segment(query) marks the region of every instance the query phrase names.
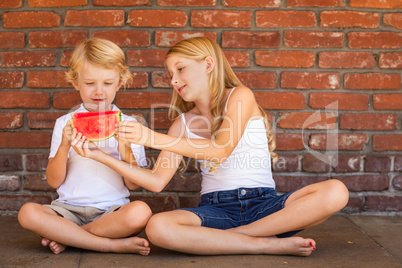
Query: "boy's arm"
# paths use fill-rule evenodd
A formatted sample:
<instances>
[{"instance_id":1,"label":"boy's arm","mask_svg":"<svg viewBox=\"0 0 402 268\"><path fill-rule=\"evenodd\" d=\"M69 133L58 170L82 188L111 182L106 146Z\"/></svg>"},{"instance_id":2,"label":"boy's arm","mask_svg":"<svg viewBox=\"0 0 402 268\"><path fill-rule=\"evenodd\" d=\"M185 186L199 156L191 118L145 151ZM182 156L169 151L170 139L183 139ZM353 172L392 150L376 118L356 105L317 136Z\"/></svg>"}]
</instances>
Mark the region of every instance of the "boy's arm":
<instances>
[{"instance_id":1,"label":"boy's arm","mask_svg":"<svg viewBox=\"0 0 402 268\"><path fill-rule=\"evenodd\" d=\"M71 127L68 123L63 129L62 140L60 145L54 158L50 158L46 170L46 176L47 182L51 187L56 188L60 187L64 181L66 177L67 171L67 165L68 155L70 147L70 143L68 140L67 135L71 135Z\"/></svg>"}]
</instances>

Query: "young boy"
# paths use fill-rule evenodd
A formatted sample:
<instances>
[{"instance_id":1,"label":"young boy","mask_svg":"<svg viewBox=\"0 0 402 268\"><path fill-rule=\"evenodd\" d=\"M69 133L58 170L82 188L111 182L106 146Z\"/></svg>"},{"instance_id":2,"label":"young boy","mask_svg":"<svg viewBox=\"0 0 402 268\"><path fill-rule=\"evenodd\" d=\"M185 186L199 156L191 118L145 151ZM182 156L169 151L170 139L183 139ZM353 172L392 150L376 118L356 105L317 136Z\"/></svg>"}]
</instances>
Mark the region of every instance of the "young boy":
<instances>
[{"instance_id":1,"label":"young boy","mask_svg":"<svg viewBox=\"0 0 402 268\"><path fill-rule=\"evenodd\" d=\"M139 187L115 171L97 161L82 157L77 152L82 149L82 142L86 138L70 126L71 112L57 119L54 129L46 175L48 184L56 189L59 197L49 205L42 205L34 203L26 203L21 207L18 218L22 227L35 233L42 237L42 245L47 246L56 254L60 253L68 246L104 252L127 252L148 255L150 250L148 240L137 237L129 237L142 231L152 214L150 208L142 201L129 202L129 191ZM70 69L66 74L67 78L79 92L83 102L79 108L71 113L97 111L119 111L117 107L112 104L118 90L132 81L132 76L125 63L125 57L123 51L112 42L97 38L92 38L82 43L74 50L70 64ZM135 165L146 166L144 146L121 142L114 137L91 145L96 152L101 151ZM122 114L122 120L136 120Z\"/></svg>"}]
</instances>

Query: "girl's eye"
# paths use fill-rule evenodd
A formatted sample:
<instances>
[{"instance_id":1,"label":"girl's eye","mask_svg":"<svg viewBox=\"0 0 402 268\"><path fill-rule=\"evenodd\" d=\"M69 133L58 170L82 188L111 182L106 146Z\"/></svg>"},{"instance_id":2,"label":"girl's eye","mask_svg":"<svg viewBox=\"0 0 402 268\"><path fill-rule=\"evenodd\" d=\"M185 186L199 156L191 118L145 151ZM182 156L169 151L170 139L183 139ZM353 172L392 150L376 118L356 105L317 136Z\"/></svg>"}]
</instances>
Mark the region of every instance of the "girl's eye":
<instances>
[{"instance_id":1,"label":"girl's eye","mask_svg":"<svg viewBox=\"0 0 402 268\"><path fill-rule=\"evenodd\" d=\"M181 72L184 68L185 67L182 67L178 68L178 71Z\"/></svg>"}]
</instances>

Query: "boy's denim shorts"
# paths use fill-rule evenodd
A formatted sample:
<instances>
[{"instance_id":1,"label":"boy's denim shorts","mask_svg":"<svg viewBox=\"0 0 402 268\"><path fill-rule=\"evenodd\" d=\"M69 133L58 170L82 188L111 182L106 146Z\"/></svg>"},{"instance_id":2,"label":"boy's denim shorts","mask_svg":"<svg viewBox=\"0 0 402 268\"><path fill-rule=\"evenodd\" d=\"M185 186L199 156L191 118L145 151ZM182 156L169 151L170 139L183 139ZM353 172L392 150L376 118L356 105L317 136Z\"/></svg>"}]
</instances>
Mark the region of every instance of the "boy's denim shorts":
<instances>
[{"instance_id":1,"label":"boy's denim shorts","mask_svg":"<svg viewBox=\"0 0 402 268\"><path fill-rule=\"evenodd\" d=\"M284 208L284 203L293 191L279 196L273 188L240 188L235 190L213 192L201 195L200 205L196 208L183 208L183 210L191 211L200 217L202 221L202 226L219 229L227 229L234 228L239 226L246 225L263 218ZM275 235L278 237L289 237L299 232L300 230L296 231L292 231Z\"/></svg>"}]
</instances>

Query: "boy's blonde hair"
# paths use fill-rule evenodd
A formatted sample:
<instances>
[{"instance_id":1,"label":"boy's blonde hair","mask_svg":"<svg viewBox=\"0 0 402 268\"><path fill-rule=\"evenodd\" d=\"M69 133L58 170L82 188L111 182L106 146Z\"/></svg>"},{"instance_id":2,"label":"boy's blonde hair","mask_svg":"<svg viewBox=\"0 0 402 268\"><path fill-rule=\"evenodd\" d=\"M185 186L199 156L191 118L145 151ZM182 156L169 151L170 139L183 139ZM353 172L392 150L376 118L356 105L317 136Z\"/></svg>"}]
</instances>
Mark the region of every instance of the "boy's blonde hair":
<instances>
[{"instance_id":1,"label":"boy's blonde hair","mask_svg":"<svg viewBox=\"0 0 402 268\"><path fill-rule=\"evenodd\" d=\"M211 74L209 82L209 87L211 91L211 95L210 110L214 120L211 127L211 134L213 139L222 123L223 119L223 111L226 103L225 94L225 89L243 85L232 69L223 52L219 45L215 42L205 37L195 37L183 40L174 45L168 52L166 56L166 59L171 56L176 56L201 61L210 56L215 60L215 66ZM169 118L174 121L180 113L184 113L190 110L194 107L194 103L189 103L183 100L177 92L173 91L171 106L169 110ZM273 152L275 148L275 143L272 132L270 130L270 126L266 112L259 106L258 106L263 117L267 132L268 144L271 155L276 162L278 156Z\"/></svg>"},{"instance_id":2,"label":"boy's blonde hair","mask_svg":"<svg viewBox=\"0 0 402 268\"><path fill-rule=\"evenodd\" d=\"M132 81L133 77L126 64L124 52L114 43L108 40L100 38L93 37L81 43L80 43L73 52L70 62L70 70L66 74L66 81L73 83L77 82L79 75L79 71L84 65L88 63L107 69L116 69L120 75L120 82L125 89Z\"/></svg>"}]
</instances>

